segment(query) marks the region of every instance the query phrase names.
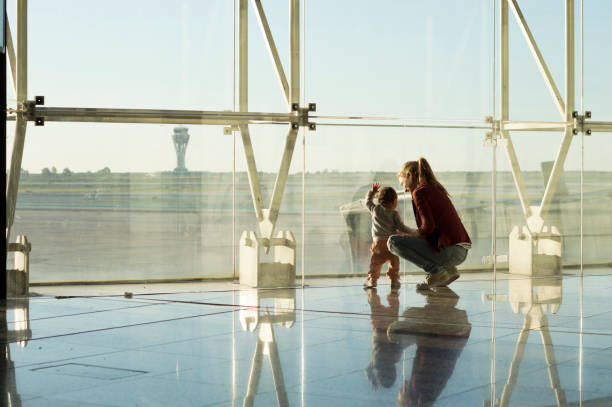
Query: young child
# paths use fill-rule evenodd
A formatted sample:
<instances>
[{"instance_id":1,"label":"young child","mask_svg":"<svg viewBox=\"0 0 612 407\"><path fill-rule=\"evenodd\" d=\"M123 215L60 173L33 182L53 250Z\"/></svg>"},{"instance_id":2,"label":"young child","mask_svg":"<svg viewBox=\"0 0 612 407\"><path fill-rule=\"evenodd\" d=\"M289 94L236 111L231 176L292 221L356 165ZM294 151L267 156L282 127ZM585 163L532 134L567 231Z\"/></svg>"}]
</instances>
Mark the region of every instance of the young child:
<instances>
[{"instance_id":1,"label":"young child","mask_svg":"<svg viewBox=\"0 0 612 407\"><path fill-rule=\"evenodd\" d=\"M366 205L372 216L372 227L371 231L373 240L370 250L372 254L367 279L364 284L364 288L373 288L377 286L377 281L380 275L381 269L384 263L389 262L387 275L391 281L391 288L396 289L400 288L399 269L399 257L391 253L387 247L387 243L389 236L402 232L408 234L413 234L416 232L403 223L399 214L396 210L398 199L396 191L391 187L385 187L380 190L380 184L377 182L372 185L372 189L368 191ZM374 194L377 194L379 204L374 204L373 200Z\"/></svg>"}]
</instances>

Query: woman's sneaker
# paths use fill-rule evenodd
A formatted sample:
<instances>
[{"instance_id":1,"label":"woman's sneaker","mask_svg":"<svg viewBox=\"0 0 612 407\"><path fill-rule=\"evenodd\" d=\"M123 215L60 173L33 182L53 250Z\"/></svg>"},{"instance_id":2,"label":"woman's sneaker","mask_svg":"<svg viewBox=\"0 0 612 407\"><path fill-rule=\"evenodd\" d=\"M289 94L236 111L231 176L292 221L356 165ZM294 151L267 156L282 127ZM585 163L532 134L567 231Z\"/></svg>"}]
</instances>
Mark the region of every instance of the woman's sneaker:
<instances>
[{"instance_id":1,"label":"woman's sneaker","mask_svg":"<svg viewBox=\"0 0 612 407\"><path fill-rule=\"evenodd\" d=\"M459 278L460 276L456 267L457 266L452 266L447 269L448 279L445 283L444 287L448 285Z\"/></svg>"},{"instance_id":2,"label":"woman's sneaker","mask_svg":"<svg viewBox=\"0 0 612 407\"><path fill-rule=\"evenodd\" d=\"M440 272L433 274L428 274L426 278L423 282L417 284L417 290L426 290L433 287L445 287L460 277L455 266L448 270L444 270Z\"/></svg>"},{"instance_id":3,"label":"woman's sneaker","mask_svg":"<svg viewBox=\"0 0 612 407\"><path fill-rule=\"evenodd\" d=\"M363 285L365 289L374 288L378 287L377 286L377 282L374 280L370 278L367 278Z\"/></svg>"}]
</instances>

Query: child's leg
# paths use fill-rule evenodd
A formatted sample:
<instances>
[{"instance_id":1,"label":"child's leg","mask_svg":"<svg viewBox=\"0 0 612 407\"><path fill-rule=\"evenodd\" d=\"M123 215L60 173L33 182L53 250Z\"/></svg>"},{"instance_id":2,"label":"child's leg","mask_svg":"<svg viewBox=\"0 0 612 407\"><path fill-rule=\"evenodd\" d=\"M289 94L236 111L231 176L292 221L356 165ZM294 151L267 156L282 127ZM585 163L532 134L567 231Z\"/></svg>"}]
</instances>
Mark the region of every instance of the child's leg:
<instances>
[{"instance_id":1,"label":"child's leg","mask_svg":"<svg viewBox=\"0 0 612 407\"><path fill-rule=\"evenodd\" d=\"M382 266L387 261L388 257L384 251L388 252L386 245L386 241L377 241L373 242L370 249L371 253L371 257L370 266L368 274L368 279L371 279L374 283L378 280Z\"/></svg>"},{"instance_id":2,"label":"child's leg","mask_svg":"<svg viewBox=\"0 0 612 407\"><path fill-rule=\"evenodd\" d=\"M381 245L380 251L382 256L386 259L384 260L389 261L389 265L388 270L386 274L392 282L399 282L400 279L399 274L399 257L390 252L386 240L382 242L385 242L384 246Z\"/></svg>"},{"instance_id":3,"label":"child's leg","mask_svg":"<svg viewBox=\"0 0 612 407\"><path fill-rule=\"evenodd\" d=\"M399 281L400 279L399 275L400 265L399 257L389 252L389 265L387 273L386 273L390 280L393 281Z\"/></svg>"}]
</instances>

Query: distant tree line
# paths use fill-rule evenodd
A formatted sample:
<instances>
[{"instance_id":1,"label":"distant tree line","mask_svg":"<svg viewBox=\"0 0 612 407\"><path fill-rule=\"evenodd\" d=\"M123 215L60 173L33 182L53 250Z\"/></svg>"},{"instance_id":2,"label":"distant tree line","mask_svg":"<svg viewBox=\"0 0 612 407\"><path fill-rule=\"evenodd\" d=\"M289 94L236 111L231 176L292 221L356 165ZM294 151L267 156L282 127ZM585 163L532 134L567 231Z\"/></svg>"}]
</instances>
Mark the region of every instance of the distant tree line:
<instances>
[{"instance_id":1,"label":"distant tree line","mask_svg":"<svg viewBox=\"0 0 612 407\"><path fill-rule=\"evenodd\" d=\"M57 168L54 166L50 168L46 167L41 170L41 175L46 176L58 176ZM109 167L105 167L95 172L95 174L100 175L109 175L112 173ZM62 170L61 175L64 176L70 176L75 173L67 167ZM21 169L21 175L29 175L28 171L24 169ZM93 173L89 171L88 173Z\"/></svg>"}]
</instances>

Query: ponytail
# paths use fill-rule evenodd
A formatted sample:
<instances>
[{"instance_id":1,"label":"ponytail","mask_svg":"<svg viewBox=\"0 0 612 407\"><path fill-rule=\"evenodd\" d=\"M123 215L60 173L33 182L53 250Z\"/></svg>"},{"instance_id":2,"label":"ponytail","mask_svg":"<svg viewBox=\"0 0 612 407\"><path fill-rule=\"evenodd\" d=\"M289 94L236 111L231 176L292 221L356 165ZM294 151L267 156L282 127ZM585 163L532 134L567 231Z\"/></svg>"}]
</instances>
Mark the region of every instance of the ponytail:
<instances>
[{"instance_id":1,"label":"ponytail","mask_svg":"<svg viewBox=\"0 0 612 407\"><path fill-rule=\"evenodd\" d=\"M400 172L398 176L403 173L404 177L406 173L410 172L414 178L415 176L419 184L423 184L434 185L438 187L448 196L450 196L448 192L436 178L429 164L425 158L419 157L417 161L411 161L404 163Z\"/></svg>"}]
</instances>

